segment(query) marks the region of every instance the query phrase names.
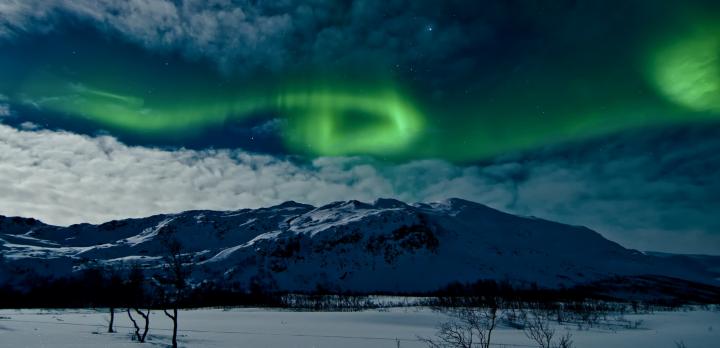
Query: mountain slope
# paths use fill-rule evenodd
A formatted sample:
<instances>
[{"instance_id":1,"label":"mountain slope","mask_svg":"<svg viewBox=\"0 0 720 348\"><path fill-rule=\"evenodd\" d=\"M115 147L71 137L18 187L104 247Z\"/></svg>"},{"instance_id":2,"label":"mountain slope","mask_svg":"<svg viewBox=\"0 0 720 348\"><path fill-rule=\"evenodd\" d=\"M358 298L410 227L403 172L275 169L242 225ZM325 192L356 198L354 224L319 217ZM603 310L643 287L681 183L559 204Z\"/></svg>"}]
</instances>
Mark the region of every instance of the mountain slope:
<instances>
[{"instance_id":1,"label":"mountain slope","mask_svg":"<svg viewBox=\"0 0 720 348\"><path fill-rule=\"evenodd\" d=\"M377 291L419 292L436 290L454 282L472 282L482 279L500 280L526 286L533 283L546 287L573 286L618 276L658 275L715 285L719 285L717 273L688 260L648 255L621 246L584 227L571 226L535 218L521 217L501 212L480 204L458 199L410 205L395 200L381 199L371 204L356 201L338 202L319 207L290 202L267 208L226 212L196 211L109 222L101 225L82 224L65 227L50 226L33 219L0 217L0 250L5 258L0 264L0 284L21 284L22 275L32 274L41 277L63 277L88 267L126 268L137 262L151 268L160 266L164 250L163 241L170 237L178 240L194 261L192 282L210 281L243 287L253 284L276 290L311 291L319 288L340 291L370 292Z\"/></svg>"}]
</instances>

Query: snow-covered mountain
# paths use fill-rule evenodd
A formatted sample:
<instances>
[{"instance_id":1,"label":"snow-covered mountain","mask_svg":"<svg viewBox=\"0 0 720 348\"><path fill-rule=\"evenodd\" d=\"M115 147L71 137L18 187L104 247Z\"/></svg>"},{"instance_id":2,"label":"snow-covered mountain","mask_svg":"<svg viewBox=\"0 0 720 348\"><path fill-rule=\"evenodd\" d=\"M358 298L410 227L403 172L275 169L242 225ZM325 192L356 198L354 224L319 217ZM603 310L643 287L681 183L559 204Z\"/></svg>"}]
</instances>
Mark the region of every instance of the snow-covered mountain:
<instances>
[{"instance_id":1,"label":"snow-covered mountain","mask_svg":"<svg viewBox=\"0 0 720 348\"><path fill-rule=\"evenodd\" d=\"M170 237L179 241L184 253L193 258L192 275L193 282L211 281L217 284L259 284L270 289L310 291L319 288L354 292L385 291L415 292L436 290L454 282L474 282L481 279L501 280L520 285L536 284L547 287L571 286L619 276L659 275L719 286L719 274L691 258L655 256L624 248L588 228L567 225L536 218L510 215L477 203L458 199L409 205L396 200L380 199L371 204L355 201L337 202L319 207L289 202L274 207L223 212L213 211L195 211L108 222L100 225L80 224L67 227L50 226L34 219L0 217L0 284L18 284L23 275L31 274L44 278L64 277L88 267L126 268L137 262L152 268L161 264L166 249L163 241Z\"/></svg>"}]
</instances>

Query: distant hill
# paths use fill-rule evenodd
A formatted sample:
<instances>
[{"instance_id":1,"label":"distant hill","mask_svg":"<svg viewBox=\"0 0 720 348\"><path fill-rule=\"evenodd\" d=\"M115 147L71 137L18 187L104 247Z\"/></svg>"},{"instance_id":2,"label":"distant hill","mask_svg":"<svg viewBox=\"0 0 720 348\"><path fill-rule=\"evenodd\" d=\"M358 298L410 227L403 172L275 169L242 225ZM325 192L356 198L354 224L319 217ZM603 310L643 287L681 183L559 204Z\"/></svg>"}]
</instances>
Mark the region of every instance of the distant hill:
<instances>
[{"instance_id":1,"label":"distant hill","mask_svg":"<svg viewBox=\"0 0 720 348\"><path fill-rule=\"evenodd\" d=\"M33 219L0 217L0 285L15 287L29 286L25 278L55 279L70 276L90 267L126 269L137 262L151 271L160 267L163 252L162 239L169 236L178 240L183 250L193 261L192 283L209 282L242 288L254 284L271 290L292 291L312 291L319 289L342 292L400 292L413 293L435 291L455 282L470 283L480 280L496 280L522 287L560 288L601 282L619 277L659 276L663 279L680 279L712 286L720 285L717 260L710 257L647 253L627 249L589 229L535 218L512 215L466 200L454 199L433 203L407 204L397 200L381 199L370 204L356 201L337 202L319 207L290 202L267 208L232 211L195 211L108 222L100 225L82 224L65 227L52 226Z\"/></svg>"}]
</instances>

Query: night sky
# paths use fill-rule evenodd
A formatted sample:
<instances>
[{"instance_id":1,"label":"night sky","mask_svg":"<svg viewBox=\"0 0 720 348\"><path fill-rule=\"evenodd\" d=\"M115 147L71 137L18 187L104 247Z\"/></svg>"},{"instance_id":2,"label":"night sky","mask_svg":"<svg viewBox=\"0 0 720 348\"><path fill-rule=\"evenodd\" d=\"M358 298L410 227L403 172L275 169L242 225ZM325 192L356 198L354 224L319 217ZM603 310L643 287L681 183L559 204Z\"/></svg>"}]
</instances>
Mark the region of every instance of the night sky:
<instances>
[{"instance_id":1,"label":"night sky","mask_svg":"<svg viewBox=\"0 0 720 348\"><path fill-rule=\"evenodd\" d=\"M192 209L231 209L265 206L291 199L318 205L335 200L394 197L413 202L463 197L506 211L587 226L628 247L649 250L720 254L720 85L720 4L716 1L371 1L326 1L0 0L0 214L29 216L59 224L92 222Z\"/></svg>"}]
</instances>

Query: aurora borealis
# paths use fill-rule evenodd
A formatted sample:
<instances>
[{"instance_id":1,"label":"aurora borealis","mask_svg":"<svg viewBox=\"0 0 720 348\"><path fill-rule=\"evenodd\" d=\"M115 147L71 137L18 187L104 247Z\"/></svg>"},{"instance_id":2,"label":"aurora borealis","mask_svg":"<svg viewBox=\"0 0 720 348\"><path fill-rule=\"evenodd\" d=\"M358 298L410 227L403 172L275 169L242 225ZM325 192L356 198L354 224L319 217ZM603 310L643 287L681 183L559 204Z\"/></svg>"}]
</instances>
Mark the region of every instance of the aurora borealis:
<instances>
[{"instance_id":1,"label":"aurora borealis","mask_svg":"<svg viewBox=\"0 0 720 348\"><path fill-rule=\"evenodd\" d=\"M84 129L102 129L123 138L139 139L148 144L183 146L185 141L200 138L209 130L216 132L229 123L261 118L285 120L278 135L286 152L311 156L373 155L391 159L439 158L467 162L518 151L610 134L627 129L720 119L720 71L717 30L707 21L700 28L686 17L660 24L656 17L678 9L671 8L647 14L631 13L637 17L620 18L609 24L589 22L572 37L557 31L518 33L526 42L501 42L496 55L515 50L526 52L467 70L470 75L440 76L442 81L433 81L435 66L405 68L386 57L357 64L290 64L284 69L228 72L207 61L168 50L148 50L113 33L105 33L77 24L69 29L34 37L26 42L5 42L4 51L10 53L11 64L3 64L1 92L21 107L34 107L40 112L58 113L68 123L54 122L60 128L83 122ZM440 39L444 29L439 20L426 19L429 24L415 27L422 40ZM588 15L592 8L574 8L578 19ZM621 25L632 25L636 32L623 36ZM545 23L532 17L523 25L538 26ZM687 5L685 11L699 11L703 4ZM559 49L565 45L577 45L573 50ZM604 40L603 46L590 40Z\"/></svg>"},{"instance_id":2,"label":"aurora borealis","mask_svg":"<svg viewBox=\"0 0 720 348\"><path fill-rule=\"evenodd\" d=\"M376 84L372 92L354 93L341 90L334 90L329 86L316 90L296 90L254 95L250 93L230 96L226 99L183 102L148 100L130 95L124 95L79 84L46 77L30 81L20 93L31 100L38 109L57 112L94 123L100 126L131 133L143 134L149 137L160 137L168 133L191 136L193 132L204 127L221 126L226 120L241 119L264 111L284 115L288 120L286 145L291 149L316 155L373 154L381 155L404 150L421 131L422 115L393 88L382 91Z\"/></svg>"},{"instance_id":3,"label":"aurora borealis","mask_svg":"<svg viewBox=\"0 0 720 348\"><path fill-rule=\"evenodd\" d=\"M696 111L720 112L720 58L718 52L720 52L720 26L716 28L704 28L667 44L655 54L655 59L652 69L653 78L659 90L674 102Z\"/></svg>"},{"instance_id":4,"label":"aurora borealis","mask_svg":"<svg viewBox=\"0 0 720 348\"><path fill-rule=\"evenodd\" d=\"M677 201L667 216L687 207L717 206L699 193L693 202L681 201L699 186L708 191L716 160L702 151L705 162L689 157L687 147L713 148L714 132L720 127L720 3L700 0L682 2L565 0L546 2L516 1L321 1L306 3L291 1L146 1L75 0L20 1L0 0L0 122L9 136L38 140L29 134L78 135L97 139L101 148L106 136L128 147L122 151L145 151L186 164L202 157L211 179L184 179L201 189L224 187L237 197L222 201L229 209L290 199L320 204L332 199L371 198L381 194L411 200L436 199L452 194L489 204L522 214L540 214L580 224L594 219L571 218L592 215L599 205L624 234L682 230L672 217L659 218L648 226L632 225L615 216L627 210L661 211L655 203ZM285 165L293 175L314 182L286 192L273 187L254 192L231 187L235 180L261 180L264 165L250 165L247 173L228 178L226 165L241 159ZM641 184L616 184L625 159L648 156L673 158L671 169L646 168ZM560 202L549 212L517 190L529 181L547 184L527 191L555 195L571 195L594 201ZM406 166L428 173L450 186L439 189L432 180L390 180L387 176ZM629 140L617 158L604 158L603 151L628 138L651 139L644 134L673 134L674 138L635 143ZM20 140L8 141L28 166L43 162ZM559 179L577 172L607 175L601 185L590 179ZM714 236L716 223L700 222L686 230ZM49 186L40 206L53 206L58 191ZM152 213L181 208L175 204L152 203ZM112 204L97 214L104 217L124 217ZM617 186L635 186L636 195L622 198ZM162 193L148 194L150 201L175 199ZM508 185L503 193L495 193L493 179ZM650 191L656 181L666 183L664 175L670 175L667 185ZM703 128L703 139L685 139ZM684 148L661 147L660 143L684 144ZM65 158L61 165L72 169L75 162ZM456 189L461 183L473 182L472 188ZM29 187L7 184L19 193ZM536 168L552 168L538 178ZM123 187L107 191L123 196ZM207 201L211 207L222 208L218 201ZM578 154L592 144L591 154ZM71 146L60 154L79 151ZM377 178L370 184L359 177ZM662 196L672 190L674 199ZM157 175L165 180L174 174ZM594 184L597 191L585 192Z\"/></svg>"}]
</instances>

